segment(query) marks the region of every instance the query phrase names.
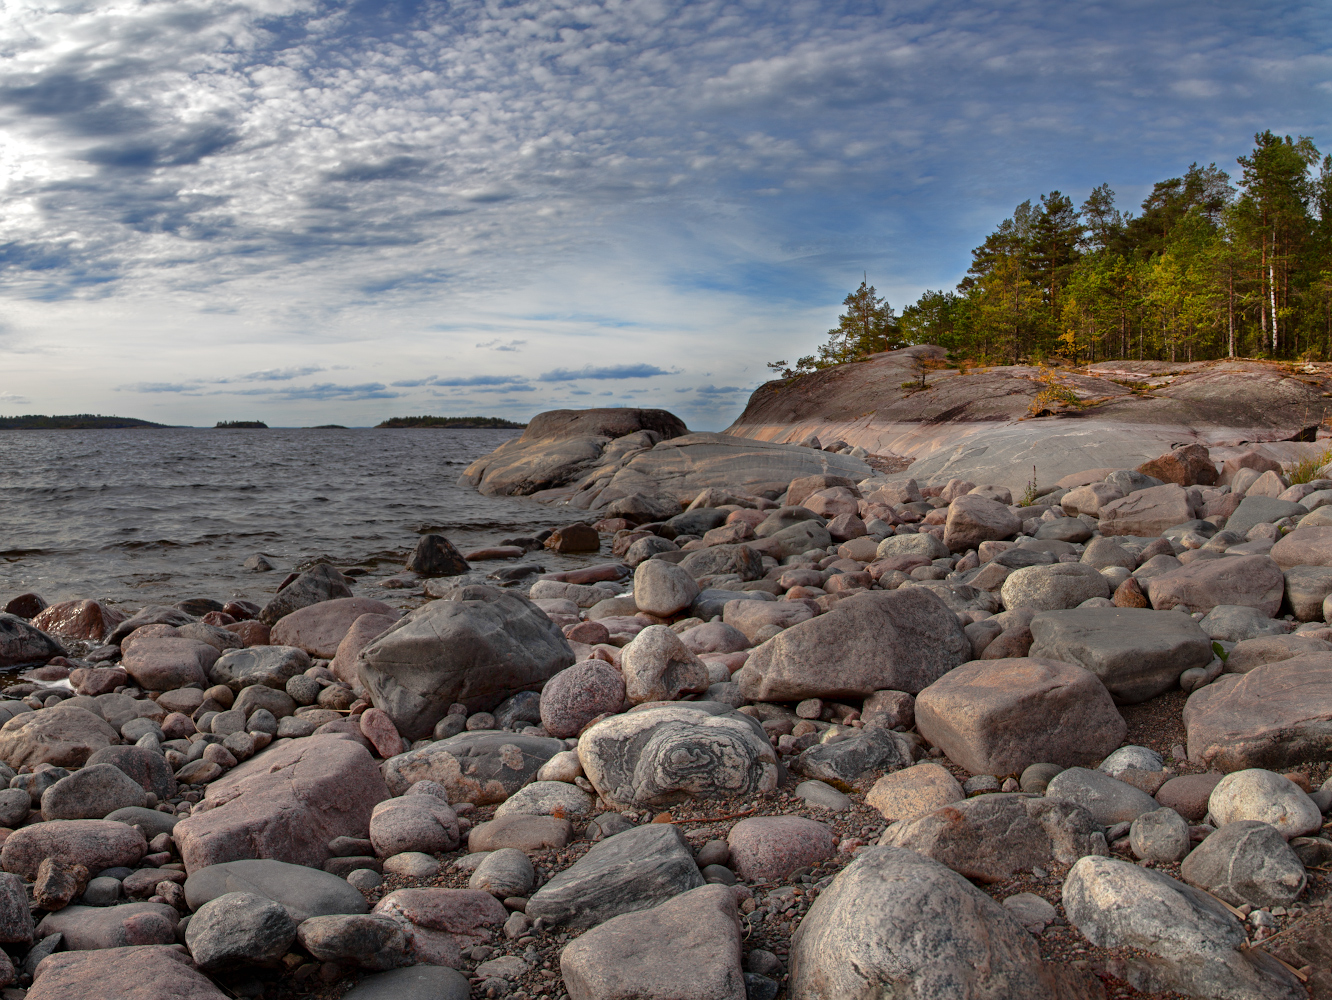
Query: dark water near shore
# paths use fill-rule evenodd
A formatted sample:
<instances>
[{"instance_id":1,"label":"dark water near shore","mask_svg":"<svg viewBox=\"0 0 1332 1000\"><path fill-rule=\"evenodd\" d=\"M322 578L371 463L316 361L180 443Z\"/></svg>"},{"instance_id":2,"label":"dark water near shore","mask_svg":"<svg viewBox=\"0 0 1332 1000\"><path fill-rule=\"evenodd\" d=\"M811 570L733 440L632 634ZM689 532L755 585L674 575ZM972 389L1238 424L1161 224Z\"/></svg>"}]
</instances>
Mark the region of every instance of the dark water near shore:
<instances>
[{"instance_id":1,"label":"dark water near shore","mask_svg":"<svg viewBox=\"0 0 1332 1000\"><path fill-rule=\"evenodd\" d=\"M0 602L29 589L52 601L87 596L133 606L197 596L267 599L292 564L325 553L344 566L362 565L371 572L356 585L356 592L386 598L393 593L373 584L399 570L418 533L437 530L463 549L574 520L526 499L489 499L455 482L465 467L520 431L419 429L293 430L136 429L76 431L0 431ZM245 558L256 551L267 554L279 572L254 575L241 569ZM553 570L557 560L542 552L534 555Z\"/></svg>"}]
</instances>

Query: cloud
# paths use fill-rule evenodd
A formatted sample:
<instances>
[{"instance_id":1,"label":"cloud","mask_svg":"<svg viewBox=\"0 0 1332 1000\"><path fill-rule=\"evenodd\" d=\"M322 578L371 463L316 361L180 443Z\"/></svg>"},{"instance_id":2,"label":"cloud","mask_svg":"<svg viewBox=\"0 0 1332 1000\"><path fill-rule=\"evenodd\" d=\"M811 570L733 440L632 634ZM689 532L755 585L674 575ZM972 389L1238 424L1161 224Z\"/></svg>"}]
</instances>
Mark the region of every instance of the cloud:
<instances>
[{"instance_id":1,"label":"cloud","mask_svg":"<svg viewBox=\"0 0 1332 1000\"><path fill-rule=\"evenodd\" d=\"M231 391L234 395L255 397L266 396L273 400L288 401L315 401L338 400L350 401L399 398L405 394L392 391L382 383L366 383L355 385L337 385L330 382L300 387L290 386L277 389L259 388Z\"/></svg>"},{"instance_id":2,"label":"cloud","mask_svg":"<svg viewBox=\"0 0 1332 1000\"><path fill-rule=\"evenodd\" d=\"M617 365L601 367L587 366L578 370L559 368L543 373L537 377L539 382L566 382L580 379L609 380L647 378L660 375L677 374L652 365L642 364Z\"/></svg>"},{"instance_id":3,"label":"cloud","mask_svg":"<svg viewBox=\"0 0 1332 1000\"><path fill-rule=\"evenodd\" d=\"M695 391L700 395L707 396L722 396L746 391L737 386L729 386L717 387L712 385L698 386Z\"/></svg>"},{"instance_id":4,"label":"cloud","mask_svg":"<svg viewBox=\"0 0 1332 1000\"><path fill-rule=\"evenodd\" d=\"M505 342L499 339L495 339L484 343L477 343L475 346L480 349L487 349L504 352L515 352L527 344L527 340L516 339Z\"/></svg>"},{"instance_id":5,"label":"cloud","mask_svg":"<svg viewBox=\"0 0 1332 1000\"><path fill-rule=\"evenodd\" d=\"M11 405L26 405L31 403L31 399L27 397L13 393L7 392L0 392L0 405L8 404Z\"/></svg>"}]
</instances>

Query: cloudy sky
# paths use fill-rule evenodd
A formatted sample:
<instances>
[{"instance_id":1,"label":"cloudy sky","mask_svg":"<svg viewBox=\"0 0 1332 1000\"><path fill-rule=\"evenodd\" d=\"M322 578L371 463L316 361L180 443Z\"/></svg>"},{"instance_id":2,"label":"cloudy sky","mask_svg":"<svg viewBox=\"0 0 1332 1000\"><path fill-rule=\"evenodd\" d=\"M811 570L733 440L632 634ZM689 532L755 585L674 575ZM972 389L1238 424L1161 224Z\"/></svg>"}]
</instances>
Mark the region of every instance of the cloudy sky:
<instances>
[{"instance_id":1,"label":"cloudy sky","mask_svg":"<svg viewBox=\"0 0 1332 1000\"><path fill-rule=\"evenodd\" d=\"M971 248L1020 201L1058 187L1078 200L1107 180L1127 207L1194 160L1232 167L1258 129L1309 135L1332 148L1332 20L1319 2L891 2L556 0L331 3L302 0L0 0L0 413L104 412L190 425L256 417L272 424L371 423L396 413L489 414L521 418L553 406L664 405L703 430L727 425L773 360L810 352L863 272L898 306L962 276Z\"/></svg>"}]
</instances>

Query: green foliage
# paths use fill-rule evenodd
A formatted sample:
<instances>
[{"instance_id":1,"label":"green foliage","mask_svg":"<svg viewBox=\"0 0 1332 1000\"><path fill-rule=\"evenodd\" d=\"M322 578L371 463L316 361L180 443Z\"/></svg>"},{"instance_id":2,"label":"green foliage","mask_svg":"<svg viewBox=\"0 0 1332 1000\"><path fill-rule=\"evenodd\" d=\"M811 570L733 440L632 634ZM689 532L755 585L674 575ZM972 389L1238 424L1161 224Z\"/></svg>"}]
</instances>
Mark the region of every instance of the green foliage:
<instances>
[{"instance_id":1,"label":"green foliage","mask_svg":"<svg viewBox=\"0 0 1332 1000\"><path fill-rule=\"evenodd\" d=\"M1332 448L1328 448L1318 455L1309 456L1286 466L1286 475L1292 485L1307 483L1319 477L1317 472L1332 461Z\"/></svg>"},{"instance_id":2,"label":"green foliage","mask_svg":"<svg viewBox=\"0 0 1332 1000\"><path fill-rule=\"evenodd\" d=\"M220 421L215 424L215 429L268 429L268 425L262 421L248 421L239 420L235 421Z\"/></svg>"},{"instance_id":3,"label":"green foliage","mask_svg":"<svg viewBox=\"0 0 1332 1000\"><path fill-rule=\"evenodd\" d=\"M379 428L444 427L461 429L478 428L493 428L516 429L526 428L526 424L493 417L460 417L417 416L413 417L396 417L388 419L375 426Z\"/></svg>"},{"instance_id":4,"label":"green foliage","mask_svg":"<svg viewBox=\"0 0 1332 1000\"><path fill-rule=\"evenodd\" d=\"M766 365L784 379L862 359L872 354L895 349L905 345L899 338L898 323L894 310L864 279L859 288L847 295L843 302L845 310L839 317L838 326L828 331L826 343L819 346L816 354L800 358L792 368L785 360L770 363Z\"/></svg>"},{"instance_id":5,"label":"green foliage","mask_svg":"<svg viewBox=\"0 0 1332 1000\"><path fill-rule=\"evenodd\" d=\"M137 419L87 414L57 416L33 415L9 417L0 417L0 429L113 429L136 428L158 428L168 426Z\"/></svg>"},{"instance_id":6,"label":"green foliage","mask_svg":"<svg viewBox=\"0 0 1332 1000\"><path fill-rule=\"evenodd\" d=\"M1023 494L1017 502L1017 506L1022 507L1026 507L1034 505L1039 496L1038 489L1036 467L1032 467L1032 475Z\"/></svg>"}]
</instances>

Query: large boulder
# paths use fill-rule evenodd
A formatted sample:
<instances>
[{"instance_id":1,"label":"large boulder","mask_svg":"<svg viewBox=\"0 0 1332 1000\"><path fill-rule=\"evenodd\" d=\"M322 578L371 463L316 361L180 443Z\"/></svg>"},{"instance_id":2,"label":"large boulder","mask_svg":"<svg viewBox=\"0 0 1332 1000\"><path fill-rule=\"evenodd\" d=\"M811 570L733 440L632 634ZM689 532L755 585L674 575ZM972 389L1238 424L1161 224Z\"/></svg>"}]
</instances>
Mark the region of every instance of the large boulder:
<instances>
[{"instance_id":1,"label":"large boulder","mask_svg":"<svg viewBox=\"0 0 1332 1000\"><path fill-rule=\"evenodd\" d=\"M574 930L593 927L619 915L648 909L705 883L682 831L672 824L649 824L621 832L593 845L575 864L551 877L529 900L525 911L531 919L543 919L546 925L564 925Z\"/></svg>"},{"instance_id":2,"label":"large boulder","mask_svg":"<svg viewBox=\"0 0 1332 1000\"><path fill-rule=\"evenodd\" d=\"M979 548L981 541L1009 539L1021 529L1021 522L1009 507L994 500L974 494L965 494L954 499L949 506L945 524L944 541L951 552L964 552L969 549Z\"/></svg>"},{"instance_id":3,"label":"large boulder","mask_svg":"<svg viewBox=\"0 0 1332 1000\"><path fill-rule=\"evenodd\" d=\"M567 990L573 1000L608 1000L633 997L637 1000L745 1000L747 993L741 963L741 931L734 892L724 885L706 885L686 892L648 910L619 915L583 934L560 952L560 971Z\"/></svg>"},{"instance_id":4,"label":"large boulder","mask_svg":"<svg viewBox=\"0 0 1332 1000\"><path fill-rule=\"evenodd\" d=\"M776 636L786 629L815 617L810 605L803 601L771 601L742 599L727 601L723 607L723 623L736 629L746 641L746 646L758 645Z\"/></svg>"},{"instance_id":5,"label":"large boulder","mask_svg":"<svg viewBox=\"0 0 1332 1000\"><path fill-rule=\"evenodd\" d=\"M357 659L357 671L375 706L387 712L404 739L415 740L429 735L452 703L464 703L471 711L488 711L518 691L535 690L575 661L574 653L557 625L525 597L480 584L453 589L442 598L413 611L363 649Z\"/></svg>"},{"instance_id":6,"label":"large boulder","mask_svg":"<svg viewBox=\"0 0 1332 1000\"><path fill-rule=\"evenodd\" d=\"M887 592L873 591L855 595L838 602L830 612L787 629L755 649L733 679L740 684L742 694L747 700L777 701L813 698L866 698L876 690L892 689L915 694L970 657L970 644L956 616L938 596L924 588L905 588Z\"/></svg>"},{"instance_id":7,"label":"large boulder","mask_svg":"<svg viewBox=\"0 0 1332 1000\"><path fill-rule=\"evenodd\" d=\"M57 603L46 608L31 620L32 626L50 635L99 643L118 625L126 620L128 616L95 600L74 600Z\"/></svg>"},{"instance_id":8,"label":"large boulder","mask_svg":"<svg viewBox=\"0 0 1332 1000\"><path fill-rule=\"evenodd\" d=\"M775 790L780 776L776 755L765 733L752 719L732 712L714 716L704 709L676 704L613 716L591 727L580 736L577 752L587 779L606 801L627 805L665 805L693 798L714 798L746 795Z\"/></svg>"},{"instance_id":9,"label":"large boulder","mask_svg":"<svg viewBox=\"0 0 1332 1000\"><path fill-rule=\"evenodd\" d=\"M8 720L0 729L0 761L16 770L24 766L35 767L41 764L50 764L61 767L81 767L96 751L120 742L118 732L101 717L82 707L63 703L51 708L21 713Z\"/></svg>"},{"instance_id":10,"label":"large boulder","mask_svg":"<svg viewBox=\"0 0 1332 1000\"><path fill-rule=\"evenodd\" d=\"M367 598L348 597L324 601L295 611L278 620L271 630L270 641L273 645L298 647L311 656L331 660L338 654L340 644L358 618L367 614L397 618L401 616L397 610L382 602Z\"/></svg>"},{"instance_id":11,"label":"large boulder","mask_svg":"<svg viewBox=\"0 0 1332 1000\"><path fill-rule=\"evenodd\" d=\"M627 700L637 704L645 702L674 701L684 694L705 692L709 684L707 667L696 655L687 649L677 633L666 625L653 625L642 630L622 651L621 666Z\"/></svg>"},{"instance_id":12,"label":"large boulder","mask_svg":"<svg viewBox=\"0 0 1332 1000\"><path fill-rule=\"evenodd\" d=\"M158 751L138 746L110 746L97 751L87 759L86 766L105 764L113 765L142 787L144 791L154 793L162 802L176 795L177 787L173 772L162 754Z\"/></svg>"},{"instance_id":13,"label":"large boulder","mask_svg":"<svg viewBox=\"0 0 1332 1000\"><path fill-rule=\"evenodd\" d=\"M55 656L64 655L65 649L58 641L18 616L7 613L0 613L0 669L18 666L44 664Z\"/></svg>"},{"instance_id":14,"label":"large boulder","mask_svg":"<svg viewBox=\"0 0 1332 1000\"><path fill-rule=\"evenodd\" d=\"M328 843L339 835L365 839L373 806L390 795L371 755L361 744L339 735L321 735L281 742L246 761L207 786L203 806L176 825L173 834L189 873L210 865L249 858L266 858L319 867L330 857Z\"/></svg>"},{"instance_id":15,"label":"large boulder","mask_svg":"<svg viewBox=\"0 0 1332 1000\"><path fill-rule=\"evenodd\" d=\"M1055 563L1044 565L1030 565L1013 571L1003 582L1000 592L1006 609L1030 608L1036 611L1046 611L1075 608L1091 598L1108 598L1113 591L1105 577L1093 567L1080 563Z\"/></svg>"},{"instance_id":16,"label":"large boulder","mask_svg":"<svg viewBox=\"0 0 1332 1000\"><path fill-rule=\"evenodd\" d=\"M1311 653L1260 666L1244 674L1226 674L1191 694L1183 710L1189 760L1227 772L1256 767L1280 770L1312 760L1332 760L1332 653Z\"/></svg>"},{"instance_id":17,"label":"large boulder","mask_svg":"<svg viewBox=\"0 0 1332 1000\"><path fill-rule=\"evenodd\" d=\"M20 875L29 880L35 880L40 863L48 857L67 865L82 865L93 873L117 866L135 867L146 852L147 845L142 834L132 826L121 822L106 820L69 820L60 822L44 822L25 826L9 835L0 849L0 863L6 871Z\"/></svg>"},{"instance_id":18,"label":"large boulder","mask_svg":"<svg viewBox=\"0 0 1332 1000\"><path fill-rule=\"evenodd\" d=\"M150 691L166 691L188 686L203 688L208 686L207 670L219 659L219 651L208 643L185 637L164 636L139 639L133 642L123 656L122 665L129 675L143 688Z\"/></svg>"},{"instance_id":19,"label":"large boulder","mask_svg":"<svg viewBox=\"0 0 1332 1000\"><path fill-rule=\"evenodd\" d=\"M949 868L914 852L891 846L864 849L817 898L791 940L789 992L793 997L836 998L895 996L940 1000L963 997L991 1000L1021 997L1031 1000L1089 1000L1102 996L1099 982L1074 970L1045 964L1030 933L999 904Z\"/></svg>"},{"instance_id":20,"label":"large boulder","mask_svg":"<svg viewBox=\"0 0 1332 1000\"><path fill-rule=\"evenodd\" d=\"M431 780L443 785L451 802L472 802L479 805L501 802L531 780L543 764L567 748L563 740L523 734L483 730L463 733L409 751L384 762L384 775L391 795L403 795L416 781Z\"/></svg>"},{"instance_id":21,"label":"large boulder","mask_svg":"<svg viewBox=\"0 0 1332 1000\"><path fill-rule=\"evenodd\" d=\"M287 681L310 668L311 662L305 651L292 646L262 645L227 652L217 659L207 671L211 683L224 685L238 693L251 685L261 685L284 691Z\"/></svg>"},{"instance_id":22,"label":"large boulder","mask_svg":"<svg viewBox=\"0 0 1332 1000\"><path fill-rule=\"evenodd\" d=\"M1077 664L1095 674L1119 704L1139 703L1176 687L1183 670L1207 666L1214 656L1210 640L1195 621L1185 615L1161 613L1147 609L1114 607L1110 608L1078 608L1040 613L1031 618L1031 656Z\"/></svg>"},{"instance_id":23,"label":"large boulder","mask_svg":"<svg viewBox=\"0 0 1332 1000\"><path fill-rule=\"evenodd\" d=\"M1183 861L1179 872L1184 880L1236 906L1248 905L1257 908L1289 905L1295 901L1307 884L1306 868L1281 833L1269 824L1256 820L1241 820L1225 824L1204 839Z\"/></svg>"},{"instance_id":24,"label":"large boulder","mask_svg":"<svg viewBox=\"0 0 1332 1000\"><path fill-rule=\"evenodd\" d=\"M980 796L951 804L908 821L892 824L879 844L909 849L930 858L971 879L988 883L1002 882L1018 872L1049 865L1054 860L1068 865L1087 855L1105 855L1109 853L1102 828L1086 809L1067 801L1000 793Z\"/></svg>"},{"instance_id":25,"label":"large boulder","mask_svg":"<svg viewBox=\"0 0 1332 1000\"><path fill-rule=\"evenodd\" d=\"M1128 729L1109 693L1095 675L1080 666L1054 658L1030 657L972 661L951 671L917 695L915 706L916 729L932 744L943 749L950 760L974 774L1017 775L1032 763L1047 762L1066 766L1093 766L1120 745Z\"/></svg>"},{"instance_id":26,"label":"large boulder","mask_svg":"<svg viewBox=\"0 0 1332 1000\"><path fill-rule=\"evenodd\" d=\"M345 577L334 567L321 563L300 574L278 592L259 613L258 618L261 622L272 627L283 617L303 608L325 601L354 596Z\"/></svg>"},{"instance_id":27,"label":"large boulder","mask_svg":"<svg viewBox=\"0 0 1332 1000\"><path fill-rule=\"evenodd\" d=\"M64 1000L68 998L100 996L115 997L119 1000L158 1000L169 996L173 1000L224 1000L227 996L209 979L195 969L188 955L174 945L136 945L89 951L67 951L50 955L37 965L33 987L25 994L32 1000Z\"/></svg>"},{"instance_id":28,"label":"large boulder","mask_svg":"<svg viewBox=\"0 0 1332 1000\"><path fill-rule=\"evenodd\" d=\"M337 653L328 666L340 680L354 687L359 686L360 682L357 667L357 658L366 645L385 632L399 620L400 615L396 611L391 615L365 614L355 620L338 646Z\"/></svg>"},{"instance_id":29,"label":"large boulder","mask_svg":"<svg viewBox=\"0 0 1332 1000\"><path fill-rule=\"evenodd\" d=\"M1177 991L1189 996L1233 1000L1303 1000L1307 995L1295 976L1259 950L1248 950L1244 925L1219 900L1161 873L1113 858L1088 856L1075 863L1064 882L1062 898L1067 919L1094 945L1104 948L1133 950L1112 957L1108 970L1143 992Z\"/></svg>"},{"instance_id":30,"label":"large boulder","mask_svg":"<svg viewBox=\"0 0 1332 1000\"><path fill-rule=\"evenodd\" d=\"M1152 578L1146 588L1154 609L1170 610L1178 607L1189 612L1209 612L1219 605L1239 605L1253 607L1270 617L1275 615L1280 608L1284 589L1284 578L1280 567L1266 555L1249 555L1197 560Z\"/></svg>"},{"instance_id":31,"label":"large boulder","mask_svg":"<svg viewBox=\"0 0 1332 1000\"><path fill-rule=\"evenodd\" d=\"M1187 491L1174 482L1136 491L1101 508L1099 514L1099 525L1102 535L1158 536L1169 528L1189 520L1195 516L1195 510L1190 501L1191 497Z\"/></svg>"}]
</instances>

